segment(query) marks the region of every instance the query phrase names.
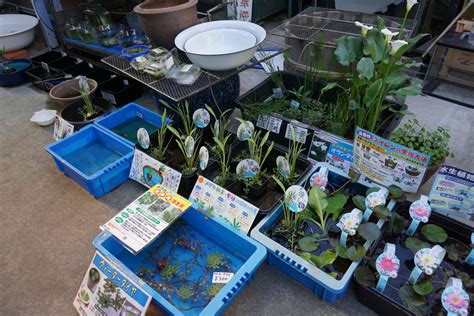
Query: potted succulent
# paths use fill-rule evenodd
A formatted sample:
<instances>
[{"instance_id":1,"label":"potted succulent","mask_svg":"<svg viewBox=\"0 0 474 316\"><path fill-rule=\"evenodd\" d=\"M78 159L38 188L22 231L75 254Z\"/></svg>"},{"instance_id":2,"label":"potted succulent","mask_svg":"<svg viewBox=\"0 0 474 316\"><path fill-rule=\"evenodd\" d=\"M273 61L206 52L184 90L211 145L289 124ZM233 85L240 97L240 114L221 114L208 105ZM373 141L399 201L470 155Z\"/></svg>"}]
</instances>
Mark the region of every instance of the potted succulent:
<instances>
[{"instance_id":1,"label":"potted succulent","mask_svg":"<svg viewBox=\"0 0 474 316\"><path fill-rule=\"evenodd\" d=\"M431 157L429 166L422 181L423 184L430 179L437 171L446 158L454 158L454 153L449 150L450 131L442 127L439 127L434 130L430 130L422 126L416 118L408 120L403 126L398 128L390 137L391 140L398 144L403 145L428 155ZM407 174L419 174L420 170L407 170Z\"/></svg>"},{"instance_id":2,"label":"potted succulent","mask_svg":"<svg viewBox=\"0 0 474 316\"><path fill-rule=\"evenodd\" d=\"M111 109L110 103L106 100L101 98L90 98L91 90L86 77L82 77L78 79L79 88L78 92L82 100L74 102L68 105L61 111L60 116L65 120L74 125L75 129L78 130L87 125L92 123L105 114L109 113Z\"/></svg>"}]
</instances>

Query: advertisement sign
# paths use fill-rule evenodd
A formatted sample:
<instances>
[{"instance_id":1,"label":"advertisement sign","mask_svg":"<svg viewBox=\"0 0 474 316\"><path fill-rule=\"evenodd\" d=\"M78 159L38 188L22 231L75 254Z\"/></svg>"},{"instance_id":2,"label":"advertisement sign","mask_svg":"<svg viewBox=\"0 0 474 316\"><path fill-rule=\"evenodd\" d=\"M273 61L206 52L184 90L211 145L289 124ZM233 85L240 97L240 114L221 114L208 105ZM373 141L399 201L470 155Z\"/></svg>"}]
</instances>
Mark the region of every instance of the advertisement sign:
<instances>
[{"instance_id":1,"label":"advertisement sign","mask_svg":"<svg viewBox=\"0 0 474 316\"><path fill-rule=\"evenodd\" d=\"M469 221L471 226L474 226L474 173L470 172L454 167L446 165L442 165L436 177L430 193L430 201L432 209L440 213L459 219L466 221Z\"/></svg>"},{"instance_id":2,"label":"advertisement sign","mask_svg":"<svg viewBox=\"0 0 474 316\"><path fill-rule=\"evenodd\" d=\"M259 209L232 193L226 190L214 183L204 177L200 176L197 181L189 199L192 203L194 208L204 213L208 216L232 228L245 234L249 232L251 226L259 210Z\"/></svg>"},{"instance_id":3,"label":"advertisement sign","mask_svg":"<svg viewBox=\"0 0 474 316\"><path fill-rule=\"evenodd\" d=\"M236 0L236 4L237 20L251 22L252 18L252 12L253 0Z\"/></svg>"},{"instance_id":4,"label":"advertisement sign","mask_svg":"<svg viewBox=\"0 0 474 316\"><path fill-rule=\"evenodd\" d=\"M403 191L413 193L417 192L430 161L430 156L424 154L407 147L397 144L360 128L356 129L354 144L354 166L357 171L373 181L386 186L393 184L401 188Z\"/></svg>"},{"instance_id":5,"label":"advertisement sign","mask_svg":"<svg viewBox=\"0 0 474 316\"><path fill-rule=\"evenodd\" d=\"M111 262L104 257L98 252L96 252L75 298L73 304L79 314L83 316L101 316L105 315L112 316L132 315L136 316L145 314L151 301L151 296L144 291L141 287L134 282L130 280Z\"/></svg>"}]
</instances>

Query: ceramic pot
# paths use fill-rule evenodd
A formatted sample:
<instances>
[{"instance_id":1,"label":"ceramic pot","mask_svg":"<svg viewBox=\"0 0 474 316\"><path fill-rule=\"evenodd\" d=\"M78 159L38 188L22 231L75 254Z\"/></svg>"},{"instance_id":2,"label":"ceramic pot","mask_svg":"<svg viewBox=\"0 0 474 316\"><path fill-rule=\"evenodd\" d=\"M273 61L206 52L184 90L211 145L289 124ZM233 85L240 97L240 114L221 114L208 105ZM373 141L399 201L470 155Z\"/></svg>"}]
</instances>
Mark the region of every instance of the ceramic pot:
<instances>
[{"instance_id":1,"label":"ceramic pot","mask_svg":"<svg viewBox=\"0 0 474 316\"><path fill-rule=\"evenodd\" d=\"M174 40L177 34L189 27L198 23L197 14L197 0L149 0L138 5L133 9L138 16L141 28L145 34L149 37L155 46L161 46L171 50L174 46Z\"/></svg>"},{"instance_id":2,"label":"ceramic pot","mask_svg":"<svg viewBox=\"0 0 474 316\"><path fill-rule=\"evenodd\" d=\"M49 93L51 99L56 103L62 106L65 106L74 102L81 100L81 96L79 90L79 79L71 79L73 80L68 80L61 83L52 88ZM93 94L97 88L97 82L91 79L87 79L91 93L89 94L93 95Z\"/></svg>"},{"instance_id":3,"label":"ceramic pot","mask_svg":"<svg viewBox=\"0 0 474 316\"><path fill-rule=\"evenodd\" d=\"M98 113L94 115L85 120L80 112L84 105L84 103L82 100L72 103L68 105L61 111L60 115L63 119L67 121L73 125L76 131L92 123L96 120L103 116L111 111L111 107L110 103L106 100L101 98L92 98L92 103L97 112Z\"/></svg>"}]
</instances>

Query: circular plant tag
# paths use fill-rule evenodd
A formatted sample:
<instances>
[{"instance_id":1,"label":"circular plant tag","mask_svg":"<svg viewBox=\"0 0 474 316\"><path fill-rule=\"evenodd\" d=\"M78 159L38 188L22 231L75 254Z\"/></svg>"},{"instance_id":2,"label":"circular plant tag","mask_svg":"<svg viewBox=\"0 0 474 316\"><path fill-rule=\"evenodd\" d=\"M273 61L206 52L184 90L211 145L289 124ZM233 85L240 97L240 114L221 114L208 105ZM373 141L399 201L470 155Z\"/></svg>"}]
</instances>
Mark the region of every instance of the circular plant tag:
<instances>
[{"instance_id":1,"label":"circular plant tag","mask_svg":"<svg viewBox=\"0 0 474 316\"><path fill-rule=\"evenodd\" d=\"M323 174L323 176L320 171L315 171L310 178L310 183L311 187L316 186L316 185L322 188L325 188L327 184L328 180L327 178L327 174Z\"/></svg>"},{"instance_id":2,"label":"circular plant tag","mask_svg":"<svg viewBox=\"0 0 474 316\"><path fill-rule=\"evenodd\" d=\"M252 178L256 176L260 169L260 167L258 163L254 160L250 159L245 159L240 162L237 166L236 171L237 175L242 179L248 179Z\"/></svg>"},{"instance_id":3,"label":"circular plant tag","mask_svg":"<svg viewBox=\"0 0 474 316\"><path fill-rule=\"evenodd\" d=\"M450 278L445 289L443 290L441 298L442 304L446 311L448 311L448 315L456 315L467 316L470 303L470 299L469 296L463 288L461 280L454 278Z\"/></svg>"},{"instance_id":4,"label":"circular plant tag","mask_svg":"<svg viewBox=\"0 0 474 316\"><path fill-rule=\"evenodd\" d=\"M288 208L293 212L297 213L301 212L307 207L309 198L308 199L308 194L306 190L302 187L297 185L293 185L286 190L285 195L285 203Z\"/></svg>"},{"instance_id":5,"label":"circular plant tag","mask_svg":"<svg viewBox=\"0 0 474 316\"><path fill-rule=\"evenodd\" d=\"M445 255L445 251L442 247L438 246L434 246L433 248L423 248L417 251L414 258L415 265L422 271L428 275L432 275L437 268L438 268L442 261Z\"/></svg>"},{"instance_id":6,"label":"circular plant tag","mask_svg":"<svg viewBox=\"0 0 474 316\"><path fill-rule=\"evenodd\" d=\"M375 207L379 205L385 205L386 201L386 195L385 193L386 189L382 188L379 191L370 193L371 194L367 195L365 203L367 208L373 209Z\"/></svg>"},{"instance_id":7,"label":"circular plant tag","mask_svg":"<svg viewBox=\"0 0 474 316\"><path fill-rule=\"evenodd\" d=\"M138 142L143 149L148 149L150 145L150 140L149 135L146 129L144 128L139 128L137 132L137 138Z\"/></svg>"},{"instance_id":8,"label":"circular plant tag","mask_svg":"<svg viewBox=\"0 0 474 316\"><path fill-rule=\"evenodd\" d=\"M244 141L250 139L254 131L254 126L252 122L248 121L244 122L242 122L239 126L237 132L237 136L239 140Z\"/></svg>"},{"instance_id":9,"label":"circular plant tag","mask_svg":"<svg viewBox=\"0 0 474 316\"><path fill-rule=\"evenodd\" d=\"M193 115L193 122L197 127L202 129L208 126L210 122L210 115L208 111L206 109L200 108L195 111Z\"/></svg>"},{"instance_id":10,"label":"circular plant tag","mask_svg":"<svg viewBox=\"0 0 474 316\"><path fill-rule=\"evenodd\" d=\"M201 170L205 170L208 164L209 158L209 154L208 149L204 146L203 145L200 149L199 154L199 166Z\"/></svg>"},{"instance_id":11,"label":"circular plant tag","mask_svg":"<svg viewBox=\"0 0 474 316\"><path fill-rule=\"evenodd\" d=\"M191 158L193 154L195 145L195 141L193 137L191 136L187 136L184 143L185 151L187 158Z\"/></svg>"},{"instance_id":12,"label":"circular plant tag","mask_svg":"<svg viewBox=\"0 0 474 316\"><path fill-rule=\"evenodd\" d=\"M410 216L415 220L425 223L428 222L431 212L431 208L429 204L420 200L417 200L410 205L409 212Z\"/></svg>"},{"instance_id":13,"label":"circular plant tag","mask_svg":"<svg viewBox=\"0 0 474 316\"><path fill-rule=\"evenodd\" d=\"M387 242L385 251L377 257L376 262L376 268L379 273L383 276L392 278L396 278L398 276L398 272L400 267L400 261L395 254L395 245Z\"/></svg>"},{"instance_id":14,"label":"circular plant tag","mask_svg":"<svg viewBox=\"0 0 474 316\"><path fill-rule=\"evenodd\" d=\"M287 179L290 177L290 168L288 160L284 157L282 156L278 156L276 160L277 168L279 174L282 178L286 180Z\"/></svg>"},{"instance_id":15,"label":"circular plant tag","mask_svg":"<svg viewBox=\"0 0 474 316\"><path fill-rule=\"evenodd\" d=\"M358 209L353 209L350 213L346 213L341 216L339 222L335 225L338 227L344 232L352 236L356 234L358 228L362 220L362 212Z\"/></svg>"}]
</instances>

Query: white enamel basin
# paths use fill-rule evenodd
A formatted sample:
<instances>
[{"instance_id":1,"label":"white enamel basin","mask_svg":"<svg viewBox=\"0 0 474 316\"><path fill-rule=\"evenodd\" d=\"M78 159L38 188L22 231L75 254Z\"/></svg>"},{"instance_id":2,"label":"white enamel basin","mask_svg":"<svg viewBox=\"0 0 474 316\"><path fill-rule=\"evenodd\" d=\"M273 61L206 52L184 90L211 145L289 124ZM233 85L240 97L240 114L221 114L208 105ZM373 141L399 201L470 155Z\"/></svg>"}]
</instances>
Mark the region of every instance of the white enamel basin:
<instances>
[{"instance_id":1,"label":"white enamel basin","mask_svg":"<svg viewBox=\"0 0 474 316\"><path fill-rule=\"evenodd\" d=\"M33 42L35 34L35 30L34 29L38 23L38 18L29 15L17 14L5 14L0 16L0 48L6 47L6 52L15 51L23 48L29 45Z\"/></svg>"}]
</instances>

